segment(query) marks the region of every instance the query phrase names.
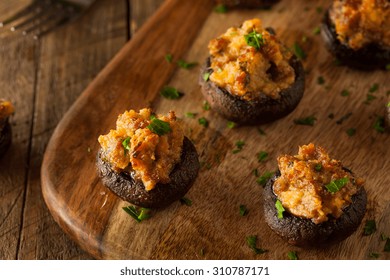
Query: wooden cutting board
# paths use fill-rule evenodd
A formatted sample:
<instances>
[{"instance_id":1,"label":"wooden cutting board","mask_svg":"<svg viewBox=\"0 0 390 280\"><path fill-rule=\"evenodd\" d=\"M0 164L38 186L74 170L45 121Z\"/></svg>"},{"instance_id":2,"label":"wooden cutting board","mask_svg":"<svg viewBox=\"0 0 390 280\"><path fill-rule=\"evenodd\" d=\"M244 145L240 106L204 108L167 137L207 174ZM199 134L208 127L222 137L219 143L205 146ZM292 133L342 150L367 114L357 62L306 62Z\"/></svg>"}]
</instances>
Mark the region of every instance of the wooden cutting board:
<instances>
[{"instance_id":1,"label":"wooden cutting board","mask_svg":"<svg viewBox=\"0 0 390 280\"><path fill-rule=\"evenodd\" d=\"M282 1L270 10L236 11L220 14L213 12L213 6L209 0L186 1L168 0L154 16L116 56L89 86L58 125L47 148L42 167L42 192L55 221L85 250L98 259L286 259L288 251L297 251L300 259L367 259L371 253L379 253L380 259L390 259L390 254L383 252L384 244L380 237L381 233L390 236L390 166L389 133L378 133L373 127L375 119L385 113L386 93L390 90L389 71L360 72L336 65L325 49L320 36L313 33L330 1ZM203 100L198 84L199 66L189 70L178 68L175 62L179 59L201 63L206 60L208 40L221 34L228 28L254 17L261 18L265 26L273 26L281 40L291 47L296 41L308 55L303 64L307 72L305 94L297 109L287 117L260 127L267 135L261 135L257 126L228 128L225 120L212 111L202 110ZM99 148L97 138L114 127L117 115L128 109L138 109L150 106L159 114L174 109L183 119L187 136L194 141L203 166L195 183L187 196L194 203L190 207L177 202L164 209L152 212L152 219L137 223L121 209L128 205L105 188L97 176L94 159ZM325 249L304 249L288 245L269 229L264 220L262 209L262 188L257 182L252 170L257 169L259 174L277 169L276 156L285 153L297 154L298 146L313 142L326 148L332 156L340 160L358 175L365 178L369 201L367 212L362 224L354 234L343 242ZM179 100L168 100L161 97L158 91L165 85L175 86L185 95ZM255 255L245 242L248 235L258 236L257 246L268 250L266 254ZM363 236L363 226L367 219L376 219L377 231L369 236ZM312 115L318 119L312 127L293 124L295 119ZM365 104L370 87L376 83L380 86L373 94L375 99ZM267 162L259 163L256 156L258 151L267 151L269 155ZM246 142L240 153L231 153L239 139ZM197 123L200 116L209 120L209 127L205 128ZM242 203L249 211L248 216L240 216L239 207ZM173 64L165 61L164 56L169 53L173 54ZM198 113L195 119L185 118L185 112ZM356 134L351 137L345 132L350 128L356 128ZM340 95L343 90L349 90L349 96ZM317 83L320 76L325 80L323 84ZM340 125L336 122L344 118Z\"/></svg>"}]
</instances>

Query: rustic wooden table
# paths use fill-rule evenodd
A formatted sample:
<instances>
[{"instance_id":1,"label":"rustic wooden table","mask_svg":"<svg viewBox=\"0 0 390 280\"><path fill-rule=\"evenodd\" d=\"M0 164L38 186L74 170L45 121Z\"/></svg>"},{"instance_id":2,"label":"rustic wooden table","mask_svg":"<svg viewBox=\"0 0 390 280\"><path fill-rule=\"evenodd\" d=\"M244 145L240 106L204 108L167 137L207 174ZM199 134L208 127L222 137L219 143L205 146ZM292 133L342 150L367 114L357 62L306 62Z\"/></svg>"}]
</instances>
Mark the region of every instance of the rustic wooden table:
<instances>
[{"instance_id":1,"label":"rustic wooden table","mask_svg":"<svg viewBox=\"0 0 390 280\"><path fill-rule=\"evenodd\" d=\"M45 148L55 127L67 110L99 72L118 51L133 35L146 19L156 10L163 0L97 0L87 12L75 20L54 30L39 40L35 40L28 36L0 36L0 97L14 102L16 112L11 121L13 132L13 144L6 154L0 161L0 259L91 259L89 255L85 253L71 240L66 236L52 218L43 200L41 192L40 167ZM5 0L0 2L0 16L2 17L22 7L29 1L17 0Z\"/></svg>"}]
</instances>

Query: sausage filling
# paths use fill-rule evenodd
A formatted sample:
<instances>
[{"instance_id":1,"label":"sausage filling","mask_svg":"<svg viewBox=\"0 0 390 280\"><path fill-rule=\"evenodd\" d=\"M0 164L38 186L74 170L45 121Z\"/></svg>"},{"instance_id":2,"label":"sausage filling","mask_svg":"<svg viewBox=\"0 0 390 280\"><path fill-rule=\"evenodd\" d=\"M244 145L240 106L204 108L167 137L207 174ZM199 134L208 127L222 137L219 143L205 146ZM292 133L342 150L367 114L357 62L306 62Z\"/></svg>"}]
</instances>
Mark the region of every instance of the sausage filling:
<instances>
[{"instance_id":1,"label":"sausage filling","mask_svg":"<svg viewBox=\"0 0 390 280\"><path fill-rule=\"evenodd\" d=\"M299 154L294 156L286 155L278 157L278 164L281 175L274 183L273 190L285 209L292 214L299 217L311 219L314 223L318 224L327 221L329 215L335 218L339 218L343 213L343 209L352 203L351 197L358 191L359 186L362 186L364 182L362 178L354 178L351 173L343 169L341 162L330 158L323 148L310 143L299 148ZM345 182L338 191L332 192L326 187L338 182Z\"/></svg>"},{"instance_id":2,"label":"sausage filling","mask_svg":"<svg viewBox=\"0 0 390 280\"><path fill-rule=\"evenodd\" d=\"M105 161L109 162L113 170L117 172L128 171L126 172L134 171L136 178L142 180L146 190L152 190L158 182L165 183L169 183L170 180L169 175L176 164L180 161L184 136L182 129L176 118L175 114L172 110L167 116L156 115L155 118L169 124L170 131L162 135L158 135L147 127L152 123L153 116L150 109L142 109L138 113L133 110L127 111L120 115L117 120L115 130L111 130L108 134L99 136L98 140L102 148L102 157Z\"/></svg>"},{"instance_id":3,"label":"sausage filling","mask_svg":"<svg viewBox=\"0 0 390 280\"><path fill-rule=\"evenodd\" d=\"M245 100L259 99L259 95L263 94L273 99L277 99L280 97L279 93L293 84L295 80L295 70L288 64L293 54L278 41L276 37L263 29L260 19L253 19L244 22L240 28L234 27L230 28L222 35L217 38L211 40L208 46L210 53L211 67L213 71L209 78L213 82L220 87L226 89L228 92ZM261 40L261 47L257 48L248 44L244 36L256 32Z\"/></svg>"}]
</instances>

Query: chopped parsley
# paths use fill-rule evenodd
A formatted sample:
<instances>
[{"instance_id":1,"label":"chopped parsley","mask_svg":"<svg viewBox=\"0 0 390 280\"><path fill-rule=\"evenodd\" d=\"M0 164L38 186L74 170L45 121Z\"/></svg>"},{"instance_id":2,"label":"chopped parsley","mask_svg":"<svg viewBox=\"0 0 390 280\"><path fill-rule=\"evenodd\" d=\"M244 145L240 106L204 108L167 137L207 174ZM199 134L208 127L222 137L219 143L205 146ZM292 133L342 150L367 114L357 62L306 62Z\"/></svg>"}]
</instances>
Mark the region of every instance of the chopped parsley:
<instances>
[{"instance_id":1,"label":"chopped parsley","mask_svg":"<svg viewBox=\"0 0 390 280\"><path fill-rule=\"evenodd\" d=\"M325 78L324 80L323 76L319 76L317 79L317 84L322 85L325 83Z\"/></svg>"},{"instance_id":2,"label":"chopped parsley","mask_svg":"<svg viewBox=\"0 0 390 280\"><path fill-rule=\"evenodd\" d=\"M198 114L196 113L189 112L185 113L185 116L188 118L196 118L194 117Z\"/></svg>"},{"instance_id":3,"label":"chopped parsley","mask_svg":"<svg viewBox=\"0 0 390 280\"><path fill-rule=\"evenodd\" d=\"M210 72L205 72L202 77L205 82L207 82L208 81L211 74Z\"/></svg>"},{"instance_id":4,"label":"chopped parsley","mask_svg":"<svg viewBox=\"0 0 390 280\"><path fill-rule=\"evenodd\" d=\"M341 96L345 97L348 96L349 96L350 92L346 89L344 89L343 91L342 89Z\"/></svg>"},{"instance_id":5,"label":"chopped parsley","mask_svg":"<svg viewBox=\"0 0 390 280\"><path fill-rule=\"evenodd\" d=\"M147 127L149 130L158 135L161 136L170 132L171 130L171 128L169 122L166 122L159 119L152 115L151 117L151 121L149 125Z\"/></svg>"},{"instance_id":6,"label":"chopped parsley","mask_svg":"<svg viewBox=\"0 0 390 280\"><path fill-rule=\"evenodd\" d=\"M366 99L364 103L368 105L372 102L370 101L372 101L376 99L376 96L375 96L371 94L367 94L366 97Z\"/></svg>"},{"instance_id":7,"label":"chopped parsley","mask_svg":"<svg viewBox=\"0 0 390 280\"><path fill-rule=\"evenodd\" d=\"M245 142L241 140L240 140L235 143L236 149L235 148L232 152L234 153L232 154L235 154L241 151L243 148L245 144Z\"/></svg>"},{"instance_id":8,"label":"chopped parsley","mask_svg":"<svg viewBox=\"0 0 390 280\"><path fill-rule=\"evenodd\" d=\"M369 255L369 258L376 259L380 258L379 257L379 254L375 252L371 252Z\"/></svg>"},{"instance_id":9,"label":"chopped parsley","mask_svg":"<svg viewBox=\"0 0 390 280\"><path fill-rule=\"evenodd\" d=\"M364 227L364 235L367 236L373 234L376 230L376 224L375 220L367 220Z\"/></svg>"},{"instance_id":10,"label":"chopped parsley","mask_svg":"<svg viewBox=\"0 0 390 280\"><path fill-rule=\"evenodd\" d=\"M198 119L198 123L206 128L208 127L209 123L207 119L203 117L202 117Z\"/></svg>"},{"instance_id":11,"label":"chopped parsley","mask_svg":"<svg viewBox=\"0 0 390 280\"><path fill-rule=\"evenodd\" d=\"M294 119L294 123L298 125L302 125L313 126L316 120L317 120L316 117L312 116L308 116L308 117L298 119Z\"/></svg>"},{"instance_id":12,"label":"chopped parsley","mask_svg":"<svg viewBox=\"0 0 390 280\"><path fill-rule=\"evenodd\" d=\"M180 198L180 202L182 205L191 206L192 204L192 200L189 199L185 197L181 197L183 198Z\"/></svg>"},{"instance_id":13,"label":"chopped parsley","mask_svg":"<svg viewBox=\"0 0 390 280\"><path fill-rule=\"evenodd\" d=\"M346 130L346 133L349 135L347 136L353 137L351 136L355 135L356 131L356 128L350 128Z\"/></svg>"},{"instance_id":14,"label":"chopped parsley","mask_svg":"<svg viewBox=\"0 0 390 280\"><path fill-rule=\"evenodd\" d=\"M298 260L298 256L296 251L289 251L287 255L290 260Z\"/></svg>"},{"instance_id":15,"label":"chopped parsley","mask_svg":"<svg viewBox=\"0 0 390 280\"><path fill-rule=\"evenodd\" d=\"M252 32L246 35L244 35L245 40L247 44L248 45L255 48L257 50L259 50L265 43L264 39L262 35L263 34L257 33L254 29Z\"/></svg>"},{"instance_id":16,"label":"chopped parsley","mask_svg":"<svg viewBox=\"0 0 390 280\"><path fill-rule=\"evenodd\" d=\"M265 136L266 135L265 131L260 128L257 128L257 132L258 131L260 135Z\"/></svg>"},{"instance_id":17,"label":"chopped parsley","mask_svg":"<svg viewBox=\"0 0 390 280\"><path fill-rule=\"evenodd\" d=\"M276 200L275 206L277 210L278 215L278 219L283 219L283 212L285 212L285 210L280 200Z\"/></svg>"},{"instance_id":18,"label":"chopped parsley","mask_svg":"<svg viewBox=\"0 0 390 280\"><path fill-rule=\"evenodd\" d=\"M387 105L388 108L390 108L390 102L388 102Z\"/></svg>"},{"instance_id":19,"label":"chopped parsley","mask_svg":"<svg viewBox=\"0 0 390 280\"><path fill-rule=\"evenodd\" d=\"M381 233L381 239L382 241L386 241L388 237L383 233Z\"/></svg>"},{"instance_id":20,"label":"chopped parsley","mask_svg":"<svg viewBox=\"0 0 390 280\"><path fill-rule=\"evenodd\" d=\"M384 133L385 130L384 125L384 117L379 116L376 120L373 127L376 131L380 133Z\"/></svg>"},{"instance_id":21,"label":"chopped parsley","mask_svg":"<svg viewBox=\"0 0 390 280\"><path fill-rule=\"evenodd\" d=\"M249 236L247 236L246 239L247 245L252 249L255 254L262 254L267 252L269 250L260 249L262 248L257 248L256 244L257 242L257 236L253 235Z\"/></svg>"},{"instance_id":22,"label":"chopped parsley","mask_svg":"<svg viewBox=\"0 0 390 280\"><path fill-rule=\"evenodd\" d=\"M165 56L165 60L170 63L172 62L172 58L173 58L172 54L166 54Z\"/></svg>"},{"instance_id":23,"label":"chopped parsley","mask_svg":"<svg viewBox=\"0 0 390 280\"><path fill-rule=\"evenodd\" d=\"M390 252L390 238L387 238L384 248L385 253L386 252Z\"/></svg>"},{"instance_id":24,"label":"chopped parsley","mask_svg":"<svg viewBox=\"0 0 390 280\"><path fill-rule=\"evenodd\" d=\"M379 88L379 84L377 83L374 84L370 87L369 92L372 93L376 92Z\"/></svg>"},{"instance_id":25,"label":"chopped parsley","mask_svg":"<svg viewBox=\"0 0 390 280\"><path fill-rule=\"evenodd\" d=\"M259 151L261 152L257 153L257 156L258 162L264 162L266 161L268 157L268 153L264 151Z\"/></svg>"},{"instance_id":26,"label":"chopped parsley","mask_svg":"<svg viewBox=\"0 0 390 280\"><path fill-rule=\"evenodd\" d=\"M220 4L214 7L214 12L219 13L225 13L229 10L228 9L224 4Z\"/></svg>"},{"instance_id":27,"label":"chopped parsley","mask_svg":"<svg viewBox=\"0 0 390 280\"><path fill-rule=\"evenodd\" d=\"M259 174L257 169L254 169L253 172L254 176L259 177Z\"/></svg>"},{"instance_id":28,"label":"chopped parsley","mask_svg":"<svg viewBox=\"0 0 390 280\"><path fill-rule=\"evenodd\" d=\"M170 99L172 100L179 99L183 94L180 93L176 88L168 86L164 86L160 93L164 98Z\"/></svg>"},{"instance_id":29,"label":"chopped parsley","mask_svg":"<svg viewBox=\"0 0 390 280\"><path fill-rule=\"evenodd\" d=\"M316 12L320 14L323 12L323 7L319 6L316 8Z\"/></svg>"},{"instance_id":30,"label":"chopped parsley","mask_svg":"<svg viewBox=\"0 0 390 280\"><path fill-rule=\"evenodd\" d=\"M306 58L306 54L303 50L299 45L298 43L294 43L293 47L293 51L297 58L303 60Z\"/></svg>"},{"instance_id":31,"label":"chopped parsley","mask_svg":"<svg viewBox=\"0 0 390 280\"><path fill-rule=\"evenodd\" d=\"M150 213L149 215L150 210L146 208L142 208L138 209L134 206L128 206L126 207L122 207L122 209L139 223L146 219L150 218Z\"/></svg>"},{"instance_id":32,"label":"chopped parsley","mask_svg":"<svg viewBox=\"0 0 390 280\"><path fill-rule=\"evenodd\" d=\"M348 183L349 179L346 177L344 178L343 178L331 181L329 184L325 185L325 188L332 194L337 192L338 191Z\"/></svg>"},{"instance_id":33,"label":"chopped parsley","mask_svg":"<svg viewBox=\"0 0 390 280\"><path fill-rule=\"evenodd\" d=\"M320 34L321 30L320 27L316 26L318 27L315 27L313 30L313 34L316 35Z\"/></svg>"},{"instance_id":34,"label":"chopped parsley","mask_svg":"<svg viewBox=\"0 0 390 280\"><path fill-rule=\"evenodd\" d=\"M126 154L126 153L130 151L131 148L130 143L131 137L129 137L125 138L122 142L122 147L123 145L125 156Z\"/></svg>"},{"instance_id":35,"label":"chopped parsley","mask_svg":"<svg viewBox=\"0 0 390 280\"><path fill-rule=\"evenodd\" d=\"M177 61L177 65L182 68L185 69L190 69L194 67L199 64L196 62L187 62L181 59Z\"/></svg>"},{"instance_id":36,"label":"chopped parsley","mask_svg":"<svg viewBox=\"0 0 390 280\"><path fill-rule=\"evenodd\" d=\"M351 116L353 114L350 112L348 113L340 118L340 119L336 121L336 124L340 125L341 124Z\"/></svg>"},{"instance_id":37,"label":"chopped parsley","mask_svg":"<svg viewBox=\"0 0 390 280\"><path fill-rule=\"evenodd\" d=\"M203 104L202 109L206 111L210 110L210 104L206 101L204 101Z\"/></svg>"},{"instance_id":38,"label":"chopped parsley","mask_svg":"<svg viewBox=\"0 0 390 280\"><path fill-rule=\"evenodd\" d=\"M240 205L239 208L239 212L240 216L246 216L248 213L249 212L245 205Z\"/></svg>"},{"instance_id":39,"label":"chopped parsley","mask_svg":"<svg viewBox=\"0 0 390 280\"><path fill-rule=\"evenodd\" d=\"M256 179L256 182L260 185L264 187L269 179L274 175L274 172L265 172L264 174Z\"/></svg>"},{"instance_id":40,"label":"chopped parsley","mask_svg":"<svg viewBox=\"0 0 390 280\"><path fill-rule=\"evenodd\" d=\"M317 163L314 167L315 170L319 172L320 171L322 170L322 164L321 163Z\"/></svg>"},{"instance_id":41,"label":"chopped parsley","mask_svg":"<svg viewBox=\"0 0 390 280\"><path fill-rule=\"evenodd\" d=\"M227 123L227 127L231 129L235 127L236 125L236 123L231 121L228 121Z\"/></svg>"}]
</instances>

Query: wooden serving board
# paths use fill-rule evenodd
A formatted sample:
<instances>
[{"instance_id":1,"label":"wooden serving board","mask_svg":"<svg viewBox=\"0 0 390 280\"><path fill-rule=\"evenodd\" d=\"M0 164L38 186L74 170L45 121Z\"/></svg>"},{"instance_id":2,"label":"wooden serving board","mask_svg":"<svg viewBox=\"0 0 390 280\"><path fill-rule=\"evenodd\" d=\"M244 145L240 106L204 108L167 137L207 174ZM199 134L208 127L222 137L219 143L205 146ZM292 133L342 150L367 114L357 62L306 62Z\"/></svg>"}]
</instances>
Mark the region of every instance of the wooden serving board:
<instances>
[{"instance_id":1,"label":"wooden serving board","mask_svg":"<svg viewBox=\"0 0 390 280\"><path fill-rule=\"evenodd\" d=\"M58 224L87 252L98 259L286 259L288 251L297 251L300 259L367 259L371 253L379 253L379 259L390 259L390 254L383 252L384 244L380 237L381 233L390 236L390 166L389 133L378 133L373 127L376 118L385 113L386 93L390 88L388 71L361 72L335 65L332 58L325 49L320 36L313 33L330 1L282 1L270 10L232 11L225 14L215 13L210 0L185 1L179 0L168 0L140 31L116 56L90 85L68 112L55 131L47 148L42 167L42 190L47 205ZM202 110L203 100L198 84L199 66L189 70L178 68L174 62L180 59L203 63L208 55L207 45L210 39L219 35L228 28L254 17L262 18L264 26L273 26L281 40L291 47L297 41L307 55L304 65L307 72L305 94L297 109L287 117L260 127L267 135L261 135L256 126L228 128L225 120L212 111ZM138 109L150 106L159 114L174 109L183 119L187 136L194 141L203 166L195 183L187 196L194 203L190 207L177 202L164 209L152 212L152 219L137 223L121 209L128 205L105 188L97 176L95 164L99 136L115 126L117 115L128 109ZM297 154L298 146L313 142L326 148L333 157L339 159L359 176L365 178L369 201L366 215L361 226L352 236L337 245L320 249L304 249L288 245L269 229L264 220L262 208L262 188L257 182L252 170L257 169L260 174L277 169L276 156L285 153ZM161 97L158 91L165 85L175 86L185 95L179 100L168 100ZM258 246L268 250L266 254L255 255L245 242L248 235L258 236ZM369 236L363 236L363 226L367 219L376 219L377 231ZM317 120L313 127L294 124L294 119L315 115ZM376 82L380 87L373 94L377 98L368 104L364 103L370 88ZM269 155L267 162L259 163L256 156L258 151L267 151ZM240 153L231 153L239 139L246 142ZM209 122L208 129L198 124L199 117L205 117ZM249 211L248 216L240 216L239 207L242 203ZM172 52L174 63L168 63L163 57ZM186 112L198 113L195 119L185 117ZM346 132L350 128L356 128L356 134L350 137ZM344 88L350 92L349 96L340 95ZM336 122L345 115L349 115L340 125ZM323 76L324 84L318 84L318 76Z\"/></svg>"}]
</instances>

